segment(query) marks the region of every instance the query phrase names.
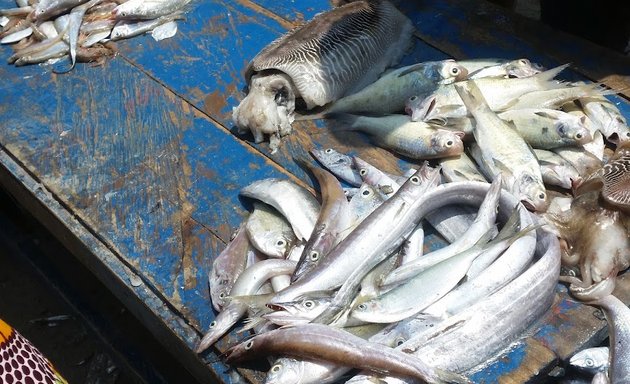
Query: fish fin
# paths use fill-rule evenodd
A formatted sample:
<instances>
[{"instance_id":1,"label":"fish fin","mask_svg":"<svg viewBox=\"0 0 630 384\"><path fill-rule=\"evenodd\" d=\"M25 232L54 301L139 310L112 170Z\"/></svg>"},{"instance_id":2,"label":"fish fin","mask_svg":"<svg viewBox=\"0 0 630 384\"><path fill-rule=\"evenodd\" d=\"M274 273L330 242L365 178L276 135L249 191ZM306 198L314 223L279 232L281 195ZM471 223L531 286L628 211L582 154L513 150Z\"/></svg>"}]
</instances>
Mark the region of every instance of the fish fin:
<instances>
[{"instance_id":1,"label":"fish fin","mask_svg":"<svg viewBox=\"0 0 630 384\"><path fill-rule=\"evenodd\" d=\"M154 28L150 33L152 37L155 41L159 41L173 37L177 33L178 27L176 21L170 21Z\"/></svg>"},{"instance_id":2,"label":"fish fin","mask_svg":"<svg viewBox=\"0 0 630 384\"><path fill-rule=\"evenodd\" d=\"M438 383L466 384L471 384L472 382L470 379L463 375L453 372L437 368L434 368L435 374L437 375Z\"/></svg>"},{"instance_id":3,"label":"fish fin","mask_svg":"<svg viewBox=\"0 0 630 384\"><path fill-rule=\"evenodd\" d=\"M267 321L265 318L261 317L249 317L243 320L244 325L241 329L237 331L237 334L240 334L246 332Z\"/></svg>"},{"instance_id":4,"label":"fish fin","mask_svg":"<svg viewBox=\"0 0 630 384\"><path fill-rule=\"evenodd\" d=\"M533 77L539 80L544 82L545 81L549 82L553 80L558 74L571 65L571 63L566 63L566 64L553 68L535 75Z\"/></svg>"},{"instance_id":5,"label":"fish fin","mask_svg":"<svg viewBox=\"0 0 630 384\"><path fill-rule=\"evenodd\" d=\"M398 73L397 77L402 77L408 74L426 66L426 64L424 63L419 63L408 66L404 69L406 70L404 70L399 73Z\"/></svg>"}]
</instances>

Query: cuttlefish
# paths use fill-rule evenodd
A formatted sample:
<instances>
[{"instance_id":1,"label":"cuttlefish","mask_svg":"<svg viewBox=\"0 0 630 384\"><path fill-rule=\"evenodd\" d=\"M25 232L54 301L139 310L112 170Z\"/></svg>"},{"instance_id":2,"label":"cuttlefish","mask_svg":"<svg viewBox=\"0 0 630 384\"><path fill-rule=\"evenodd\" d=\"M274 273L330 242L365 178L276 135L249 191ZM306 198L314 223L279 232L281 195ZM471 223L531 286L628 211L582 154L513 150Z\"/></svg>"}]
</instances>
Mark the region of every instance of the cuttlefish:
<instances>
[{"instance_id":1,"label":"cuttlefish","mask_svg":"<svg viewBox=\"0 0 630 384\"><path fill-rule=\"evenodd\" d=\"M268 134L272 153L279 147L280 138L291 133L295 112L326 105L346 95L357 91L376 80L385 69L396 64L411 45L414 28L410 20L386 0L364 0L352 2L317 15L309 22L289 32L268 45L254 57L245 70L245 75L248 85L248 94L233 111L233 121L240 134L251 132L256 143L262 142Z\"/></svg>"}]
</instances>

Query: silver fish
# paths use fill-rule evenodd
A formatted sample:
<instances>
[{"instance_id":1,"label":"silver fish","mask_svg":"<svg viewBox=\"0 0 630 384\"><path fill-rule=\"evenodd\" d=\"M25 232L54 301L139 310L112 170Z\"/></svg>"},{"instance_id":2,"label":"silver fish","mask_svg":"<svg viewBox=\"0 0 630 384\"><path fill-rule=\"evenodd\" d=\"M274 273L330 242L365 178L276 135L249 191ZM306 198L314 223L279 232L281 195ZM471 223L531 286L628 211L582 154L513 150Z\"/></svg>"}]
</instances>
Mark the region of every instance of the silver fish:
<instances>
[{"instance_id":1,"label":"silver fish","mask_svg":"<svg viewBox=\"0 0 630 384\"><path fill-rule=\"evenodd\" d=\"M253 203L254 208L247 220L245 225L245 229L252 245L261 252L269 257L280 258L286 258L291 245L297 240L289 223L279 212L269 205L257 202Z\"/></svg>"},{"instance_id":2,"label":"silver fish","mask_svg":"<svg viewBox=\"0 0 630 384\"><path fill-rule=\"evenodd\" d=\"M178 11L188 4L192 0L128 0L116 7L113 11L114 17L118 20L155 19L163 16L170 15Z\"/></svg>"},{"instance_id":3,"label":"silver fish","mask_svg":"<svg viewBox=\"0 0 630 384\"><path fill-rule=\"evenodd\" d=\"M570 358L570 365L574 366L591 373L602 372L607 372L609 365L609 347L595 347L585 349L577 353Z\"/></svg>"},{"instance_id":4,"label":"silver fish","mask_svg":"<svg viewBox=\"0 0 630 384\"><path fill-rule=\"evenodd\" d=\"M543 212L546 208L546 193L539 165L535 156L531 149L523 139L491 110L474 81L454 84L455 88L468 109L475 119L476 125L474 132L475 139L482 152L485 164L490 167L493 176L501 174L505 188L521 199L530 209Z\"/></svg>"},{"instance_id":5,"label":"silver fish","mask_svg":"<svg viewBox=\"0 0 630 384\"><path fill-rule=\"evenodd\" d=\"M402 115L392 115L381 117L358 116L346 114L335 115L336 120L343 124L341 130L359 130L369 134L376 144L413 159L430 159L457 155L463 152L463 146L462 139L464 134L460 132L447 130L421 122L412 122L408 116Z\"/></svg>"},{"instance_id":6,"label":"silver fish","mask_svg":"<svg viewBox=\"0 0 630 384\"><path fill-rule=\"evenodd\" d=\"M292 261L275 259L271 259L261 261L244 270L236 280L230 293L230 297L247 296L255 294L270 278L274 276L293 273L296 263ZM201 353L212 345L230 329L247 311L249 305L235 300L229 299L223 309L210 325L210 329L203 337L195 349L196 353Z\"/></svg>"},{"instance_id":7,"label":"silver fish","mask_svg":"<svg viewBox=\"0 0 630 384\"><path fill-rule=\"evenodd\" d=\"M387 200L372 212L368 218L364 220L340 243L330 252L328 256L307 275L274 297L271 303L281 303L293 300L297 297L309 292L334 289L341 286L355 270L371 265L368 271L380 261L383 254L388 254L402 244L404 237L416 227L420 219L416 214L421 207L422 201L418 197L422 196L426 191L435 185L431 182L421 183L421 172L427 172L420 170L405 183L394 196ZM439 172L433 171L434 178L439 177Z\"/></svg>"},{"instance_id":8,"label":"silver fish","mask_svg":"<svg viewBox=\"0 0 630 384\"><path fill-rule=\"evenodd\" d=\"M339 329L319 324L307 324L293 327L280 329L258 335L240 344L229 349L227 353L227 362L231 364L251 359L257 356L273 354L284 354L296 357L322 359L342 365L378 371L385 371L395 374L414 377L429 383L447 382L462 383L469 382L465 377L445 371L432 369L428 364L422 363L406 354L380 345L371 343L361 338Z\"/></svg>"},{"instance_id":9,"label":"silver fish","mask_svg":"<svg viewBox=\"0 0 630 384\"><path fill-rule=\"evenodd\" d=\"M357 170L353 169L353 162L352 157L338 152L332 148L325 149L313 149L310 151L317 161L318 161L331 172L344 181L359 188L363 182Z\"/></svg>"},{"instance_id":10,"label":"silver fish","mask_svg":"<svg viewBox=\"0 0 630 384\"><path fill-rule=\"evenodd\" d=\"M265 384L327 384L337 382L350 368L327 362L283 357L276 360L269 370L265 379Z\"/></svg>"},{"instance_id":11,"label":"silver fish","mask_svg":"<svg viewBox=\"0 0 630 384\"><path fill-rule=\"evenodd\" d=\"M360 90L333 103L323 114L344 113L351 113L356 114L367 113L371 115L386 115L403 111L407 99L412 96L425 97L431 93L441 84L446 84L465 79L468 74L466 69L453 60L443 60L445 61L424 62L396 69L386 73L373 83Z\"/></svg>"},{"instance_id":12,"label":"silver fish","mask_svg":"<svg viewBox=\"0 0 630 384\"><path fill-rule=\"evenodd\" d=\"M351 214L348 209L348 203L338 179L326 170L307 165L310 170L315 176L320 187L322 205L313 232L305 246L295 271L292 277L292 281L296 281L320 262L341 239L340 233L350 225L351 218Z\"/></svg>"},{"instance_id":13,"label":"silver fish","mask_svg":"<svg viewBox=\"0 0 630 384\"><path fill-rule=\"evenodd\" d=\"M484 77L502 77L506 78L511 77L515 77L519 78L532 76L541 72L542 68L536 65L532 64L530 60L523 58L522 59L512 60L511 61L499 60L495 63L488 62L482 65L489 64L489 65L476 69L482 63L465 60L459 63L470 71L474 70L474 72L469 73L468 79L476 79Z\"/></svg>"},{"instance_id":14,"label":"silver fish","mask_svg":"<svg viewBox=\"0 0 630 384\"><path fill-rule=\"evenodd\" d=\"M566 189L571 189L574 181L576 181L581 177L573 165L560 156L553 152L538 149L534 149L535 154L541 167L541 171L543 178L544 184L559 186Z\"/></svg>"},{"instance_id":15,"label":"silver fish","mask_svg":"<svg viewBox=\"0 0 630 384\"><path fill-rule=\"evenodd\" d=\"M240 195L259 200L275 208L289 221L298 240L308 240L312 232L319 213L320 208L319 204L312 194L302 187L288 180L269 178L253 182L240 190Z\"/></svg>"}]
</instances>

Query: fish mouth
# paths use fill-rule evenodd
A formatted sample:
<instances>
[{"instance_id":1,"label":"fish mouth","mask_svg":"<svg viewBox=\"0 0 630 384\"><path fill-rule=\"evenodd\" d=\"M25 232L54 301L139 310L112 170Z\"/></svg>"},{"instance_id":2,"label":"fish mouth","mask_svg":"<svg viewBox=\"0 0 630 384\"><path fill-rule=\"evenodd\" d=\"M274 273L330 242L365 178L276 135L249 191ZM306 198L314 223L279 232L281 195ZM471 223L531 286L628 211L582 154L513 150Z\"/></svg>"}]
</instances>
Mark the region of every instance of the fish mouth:
<instances>
[{"instance_id":1,"label":"fish mouth","mask_svg":"<svg viewBox=\"0 0 630 384\"><path fill-rule=\"evenodd\" d=\"M412 111L412 115L411 120L414 121L424 121L428 120L428 116L434 111L436 104L436 98L433 96L428 96L423 102L419 104L419 108Z\"/></svg>"},{"instance_id":2,"label":"fish mouth","mask_svg":"<svg viewBox=\"0 0 630 384\"><path fill-rule=\"evenodd\" d=\"M525 207L528 210L532 212L536 212L537 210L533 203L531 202L527 199L522 199L521 202Z\"/></svg>"}]
</instances>

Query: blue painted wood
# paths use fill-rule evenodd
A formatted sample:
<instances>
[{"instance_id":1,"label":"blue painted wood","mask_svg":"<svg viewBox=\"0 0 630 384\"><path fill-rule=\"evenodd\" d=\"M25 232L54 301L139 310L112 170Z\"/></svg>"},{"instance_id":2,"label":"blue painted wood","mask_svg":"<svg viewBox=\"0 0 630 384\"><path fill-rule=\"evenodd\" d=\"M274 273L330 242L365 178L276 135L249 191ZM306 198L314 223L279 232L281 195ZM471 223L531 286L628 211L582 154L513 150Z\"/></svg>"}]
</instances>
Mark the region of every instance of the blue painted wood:
<instances>
[{"instance_id":1,"label":"blue painted wood","mask_svg":"<svg viewBox=\"0 0 630 384\"><path fill-rule=\"evenodd\" d=\"M34 66L23 68L0 65L0 88L0 144L52 193L69 215L80 220L83 226L116 256L110 260L97 251L89 262L112 271L120 280L109 284L146 301L155 315L150 320L165 323L190 348L214 318L209 302L206 280L212 258L218 254L246 213L237 196L238 190L252 181L268 177L290 177L289 172L310 186L309 178L294 164L292 157L307 157L307 149L313 146L331 147L361 157L392 173L407 168L411 162L372 146L362 134L334 135L323 122L296 124L296 131L276 155L271 155L266 144L257 145L232 135L230 113L245 85L242 73L247 63L262 47L294 25L328 8L327 1L215 1L193 2L185 21L179 22L179 33L172 39L156 42L146 36L117 43L122 56L97 69L82 65L66 76L52 75L49 67ZM468 28L473 13L455 17L462 2L448 2L421 5L401 4L417 24L420 35L431 44L419 40L400 65L450 57L531 57L548 66L559 63L556 57L512 34L490 34L490 28ZM573 344L556 340L558 335L579 327L571 316L583 316L589 307L571 304L565 300L553 308L552 314L533 340L555 351ZM485 381L513 372L514 366L501 364L483 373ZM482 14L479 20L508 28L506 19ZM129 284L129 269L144 281L142 290ZM217 362L212 367L227 383L226 367ZM429 238L426 246L433 249L441 245L436 238ZM503 357L516 363L521 355L509 354ZM627 103L619 102L624 115L630 116ZM0 0L0 7L12 7L12 1ZM0 54L7 57L10 49L1 47ZM205 361L216 361L216 355L210 354ZM527 353L527 344L518 353Z\"/></svg>"}]
</instances>

